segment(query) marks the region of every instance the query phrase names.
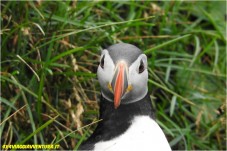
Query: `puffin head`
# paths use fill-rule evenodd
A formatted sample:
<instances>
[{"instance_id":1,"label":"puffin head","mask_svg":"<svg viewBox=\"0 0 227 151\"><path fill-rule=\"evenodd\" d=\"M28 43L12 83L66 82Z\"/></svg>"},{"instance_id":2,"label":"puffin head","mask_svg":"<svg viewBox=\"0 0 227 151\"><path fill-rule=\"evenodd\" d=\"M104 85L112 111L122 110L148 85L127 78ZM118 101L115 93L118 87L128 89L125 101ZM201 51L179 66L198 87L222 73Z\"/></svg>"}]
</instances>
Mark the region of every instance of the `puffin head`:
<instances>
[{"instance_id":1,"label":"puffin head","mask_svg":"<svg viewBox=\"0 0 227 151\"><path fill-rule=\"evenodd\" d=\"M106 49L102 50L100 59L100 63L98 67L97 73L99 84L100 82L102 96L113 103L116 110L120 104L127 104L135 102L141 100L147 94L148 88L147 84L148 80L147 61L147 57L140 49L133 45L125 43L119 43L111 46Z\"/></svg>"}]
</instances>

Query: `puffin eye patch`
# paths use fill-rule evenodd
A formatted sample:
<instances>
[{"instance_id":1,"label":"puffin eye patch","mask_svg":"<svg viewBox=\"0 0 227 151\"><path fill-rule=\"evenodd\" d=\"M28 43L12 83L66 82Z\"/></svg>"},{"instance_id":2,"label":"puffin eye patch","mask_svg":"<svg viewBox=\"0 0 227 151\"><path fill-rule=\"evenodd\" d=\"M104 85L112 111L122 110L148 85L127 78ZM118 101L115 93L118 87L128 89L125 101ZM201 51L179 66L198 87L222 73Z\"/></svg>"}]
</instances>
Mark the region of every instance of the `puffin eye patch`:
<instances>
[{"instance_id":1,"label":"puffin eye patch","mask_svg":"<svg viewBox=\"0 0 227 151\"><path fill-rule=\"evenodd\" d=\"M100 63L101 68L104 68L104 61L105 55L103 55L103 56Z\"/></svg>"},{"instance_id":2,"label":"puffin eye patch","mask_svg":"<svg viewBox=\"0 0 227 151\"><path fill-rule=\"evenodd\" d=\"M141 59L139 69L139 73L142 73L145 69L145 67L143 61Z\"/></svg>"}]
</instances>

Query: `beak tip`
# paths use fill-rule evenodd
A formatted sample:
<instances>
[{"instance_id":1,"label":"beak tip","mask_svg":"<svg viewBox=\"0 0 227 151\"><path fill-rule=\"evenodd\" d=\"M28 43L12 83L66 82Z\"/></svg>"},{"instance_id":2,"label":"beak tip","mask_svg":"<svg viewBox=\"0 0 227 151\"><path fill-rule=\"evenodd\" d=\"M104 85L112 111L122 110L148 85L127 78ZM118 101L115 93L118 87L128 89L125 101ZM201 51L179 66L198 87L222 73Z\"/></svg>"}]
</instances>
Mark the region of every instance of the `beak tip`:
<instances>
[{"instance_id":1,"label":"beak tip","mask_svg":"<svg viewBox=\"0 0 227 151\"><path fill-rule=\"evenodd\" d=\"M119 107L120 103L120 101L116 100L114 100L114 108L117 109Z\"/></svg>"}]
</instances>

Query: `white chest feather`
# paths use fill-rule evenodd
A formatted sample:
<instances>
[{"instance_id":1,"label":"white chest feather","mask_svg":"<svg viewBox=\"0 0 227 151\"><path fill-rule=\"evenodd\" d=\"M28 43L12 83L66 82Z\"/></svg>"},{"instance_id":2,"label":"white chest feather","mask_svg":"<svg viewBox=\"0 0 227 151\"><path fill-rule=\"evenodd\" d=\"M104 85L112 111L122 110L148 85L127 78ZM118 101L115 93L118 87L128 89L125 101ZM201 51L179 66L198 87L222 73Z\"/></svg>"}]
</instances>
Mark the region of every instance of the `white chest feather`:
<instances>
[{"instance_id":1,"label":"white chest feather","mask_svg":"<svg viewBox=\"0 0 227 151\"><path fill-rule=\"evenodd\" d=\"M147 116L138 116L137 118L136 116L132 122L133 123L126 132L119 136L109 141L105 141L97 143L95 146L94 150L97 151L170 151L171 149L165 136L158 124L153 120Z\"/></svg>"}]
</instances>

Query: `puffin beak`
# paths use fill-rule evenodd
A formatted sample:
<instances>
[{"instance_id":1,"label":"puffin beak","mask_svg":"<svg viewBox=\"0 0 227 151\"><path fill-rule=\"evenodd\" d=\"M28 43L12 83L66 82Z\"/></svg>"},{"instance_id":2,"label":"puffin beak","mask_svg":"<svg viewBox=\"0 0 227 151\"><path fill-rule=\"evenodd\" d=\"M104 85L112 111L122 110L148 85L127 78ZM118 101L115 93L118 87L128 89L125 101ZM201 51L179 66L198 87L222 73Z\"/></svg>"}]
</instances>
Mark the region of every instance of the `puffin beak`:
<instances>
[{"instance_id":1,"label":"puffin beak","mask_svg":"<svg viewBox=\"0 0 227 151\"><path fill-rule=\"evenodd\" d=\"M122 96L124 95L128 87L128 68L127 64L123 61L120 61L117 65L115 71L111 84L112 89L113 87L114 99L114 106L116 110L119 106L120 105Z\"/></svg>"}]
</instances>

